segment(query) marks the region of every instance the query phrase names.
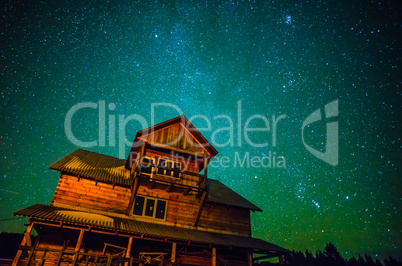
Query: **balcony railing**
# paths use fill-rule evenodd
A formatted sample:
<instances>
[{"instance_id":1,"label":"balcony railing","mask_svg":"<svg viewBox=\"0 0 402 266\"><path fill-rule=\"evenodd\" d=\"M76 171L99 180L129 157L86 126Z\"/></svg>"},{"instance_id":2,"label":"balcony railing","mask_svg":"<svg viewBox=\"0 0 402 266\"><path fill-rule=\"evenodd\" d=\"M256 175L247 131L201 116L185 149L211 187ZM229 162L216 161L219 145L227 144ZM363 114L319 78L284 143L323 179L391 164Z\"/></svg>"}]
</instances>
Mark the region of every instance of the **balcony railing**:
<instances>
[{"instance_id":1,"label":"balcony railing","mask_svg":"<svg viewBox=\"0 0 402 266\"><path fill-rule=\"evenodd\" d=\"M147 145L145 142L139 149L136 157L132 164L131 173L131 177L133 182L137 177L142 177L146 174L153 176L165 176L159 174L161 169L166 173L168 171L173 174L171 179L168 182L172 184L183 185L187 187L193 188L197 190L204 190L205 188L207 177L207 172L208 156L203 156L202 161L203 162L204 174L201 174L184 170L178 168L174 168L162 165L158 165L147 161L145 156L147 147ZM182 180L182 177L186 175L195 178L196 185L186 185L181 182L176 180ZM153 183L154 182L162 181L166 182L166 180L158 180L158 178L152 178ZM151 170L146 173L142 170L144 166Z\"/></svg>"},{"instance_id":2,"label":"balcony railing","mask_svg":"<svg viewBox=\"0 0 402 266\"><path fill-rule=\"evenodd\" d=\"M124 265L125 262L128 265L138 264L141 261L132 257L128 258L124 256L126 251L116 254L109 254L89 253L85 252L75 251L66 250L64 246L62 249L54 249L46 247L24 246L19 246L19 250L23 251L23 255L27 251L27 255L26 259L20 259L17 263L17 265L29 265L33 264L38 265L50 264L55 265L59 265L67 263L71 265L105 265L109 266L114 265Z\"/></svg>"}]
</instances>

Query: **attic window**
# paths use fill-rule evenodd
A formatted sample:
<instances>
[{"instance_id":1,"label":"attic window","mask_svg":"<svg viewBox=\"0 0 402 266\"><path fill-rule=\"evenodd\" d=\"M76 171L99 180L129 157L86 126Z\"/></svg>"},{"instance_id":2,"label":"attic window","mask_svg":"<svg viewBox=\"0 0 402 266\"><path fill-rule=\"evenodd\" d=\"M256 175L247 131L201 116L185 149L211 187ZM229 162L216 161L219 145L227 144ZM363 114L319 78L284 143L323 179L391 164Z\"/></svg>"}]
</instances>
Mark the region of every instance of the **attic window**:
<instances>
[{"instance_id":1,"label":"attic window","mask_svg":"<svg viewBox=\"0 0 402 266\"><path fill-rule=\"evenodd\" d=\"M136 196L134 204L133 213L135 215L142 216L159 219L165 219L166 209L166 202L167 201L158 199L140 196Z\"/></svg>"},{"instance_id":2,"label":"attic window","mask_svg":"<svg viewBox=\"0 0 402 266\"><path fill-rule=\"evenodd\" d=\"M179 170L181 169L181 164L178 162L160 158L159 160L157 172L159 174L173 177L178 178L180 177L180 175L179 171L175 171L167 169L165 168L171 168Z\"/></svg>"}]
</instances>

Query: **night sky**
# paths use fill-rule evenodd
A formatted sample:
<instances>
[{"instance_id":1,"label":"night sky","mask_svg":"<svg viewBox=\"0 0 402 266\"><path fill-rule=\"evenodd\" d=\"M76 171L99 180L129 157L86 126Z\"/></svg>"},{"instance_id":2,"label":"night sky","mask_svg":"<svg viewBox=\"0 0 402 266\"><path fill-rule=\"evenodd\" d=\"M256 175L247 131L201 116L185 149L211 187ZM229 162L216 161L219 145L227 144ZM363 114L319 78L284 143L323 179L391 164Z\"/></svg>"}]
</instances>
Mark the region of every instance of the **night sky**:
<instances>
[{"instance_id":1,"label":"night sky","mask_svg":"<svg viewBox=\"0 0 402 266\"><path fill-rule=\"evenodd\" d=\"M47 169L52 163L78 148L82 148L108 155L125 158L130 148L123 140L132 141L138 130L177 116L183 113L220 152L208 172L210 178L219 180L261 208L263 212L251 213L253 236L294 250L323 250L326 243L332 242L346 258L366 253L380 259L390 255L402 259L401 176L401 69L401 9L399 1L182 1L129 1L121 3L87 1L61 4L56 1L7 1L1 5L1 27L0 184L0 231L23 232L26 219L12 220L12 212L36 203L49 204L59 179L58 172ZM337 165L333 166L317 158L303 146L302 122L316 110L338 100L338 116L322 119L304 128L304 141L316 150L326 151L326 122L339 122L339 152ZM76 145L66 133L65 120L74 106L77 110L72 117L71 130L76 139L93 145ZM273 129L273 116L281 118ZM267 122L270 130L243 130L267 127Z\"/></svg>"}]
</instances>

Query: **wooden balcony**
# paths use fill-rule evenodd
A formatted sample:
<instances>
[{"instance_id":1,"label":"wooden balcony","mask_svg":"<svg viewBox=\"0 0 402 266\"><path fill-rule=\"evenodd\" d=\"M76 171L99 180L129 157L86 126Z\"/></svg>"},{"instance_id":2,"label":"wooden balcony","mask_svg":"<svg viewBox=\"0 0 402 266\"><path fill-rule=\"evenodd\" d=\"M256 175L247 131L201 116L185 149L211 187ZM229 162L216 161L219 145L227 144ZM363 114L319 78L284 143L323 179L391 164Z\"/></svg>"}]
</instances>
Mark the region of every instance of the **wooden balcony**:
<instances>
[{"instance_id":1,"label":"wooden balcony","mask_svg":"<svg viewBox=\"0 0 402 266\"><path fill-rule=\"evenodd\" d=\"M207 174L208 156L205 156L198 162L202 163L202 167L204 170L204 174L197 173L184 170L181 169L158 165L150 162L146 162L145 158L146 150L149 146L144 143L141 147L132 165L130 177L133 183L138 177L142 182L148 182L155 183L164 184L168 186L172 186L182 188L186 190L190 189L198 192L206 189ZM170 175L159 174L169 172Z\"/></svg>"}]
</instances>

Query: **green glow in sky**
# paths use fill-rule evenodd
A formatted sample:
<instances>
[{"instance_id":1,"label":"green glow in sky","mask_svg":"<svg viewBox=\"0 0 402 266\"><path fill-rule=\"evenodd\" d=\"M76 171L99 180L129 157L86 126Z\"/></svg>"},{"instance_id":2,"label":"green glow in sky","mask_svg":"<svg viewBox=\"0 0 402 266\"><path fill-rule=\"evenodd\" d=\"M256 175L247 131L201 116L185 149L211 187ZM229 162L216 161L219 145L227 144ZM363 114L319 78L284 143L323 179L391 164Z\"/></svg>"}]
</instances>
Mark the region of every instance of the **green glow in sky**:
<instances>
[{"instance_id":1,"label":"green glow in sky","mask_svg":"<svg viewBox=\"0 0 402 266\"><path fill-rule=\"evenodd\" d=\"M262 213L252 213L252 235L289 249L302 250L323 250L326 243L332 242L345 257L366 253L380 259L390 255L401 259L401 193L400 84L401 8L393 1L324 2L272 1L186 1L128 1L120 4L89 1L59 4L54 1L31 3L11 1L2 5L1 47L0 164L0 210L2 219L12 218L12 212L36 203L50 204L60 174L48 169L49 165L78 148L66 134L65 121L70 109L80 103L87 103L89 107L77 110L71 118L71 131L77 140L97 144L86 149L108 155L125 158L129 149L124 140L132 141L137 131L152 122L159 123L184 113L220 153L208 173L210 177L219 180L263 209ZM322 119L305 127L304 142L323 153L326 149L326 137L335 130L326 131L326 123L339 122L337 166L324 162L307 150L302 140L303 121L317 109L321 110ZM0 231L23 232L26 220L0 221ZM339 113L333 117L325 117L324 106L337 100ZM259 131L244 131L245 127L267 129ZM99 130L99 116L104 126Z\"/></svg>"}]
</instances>

